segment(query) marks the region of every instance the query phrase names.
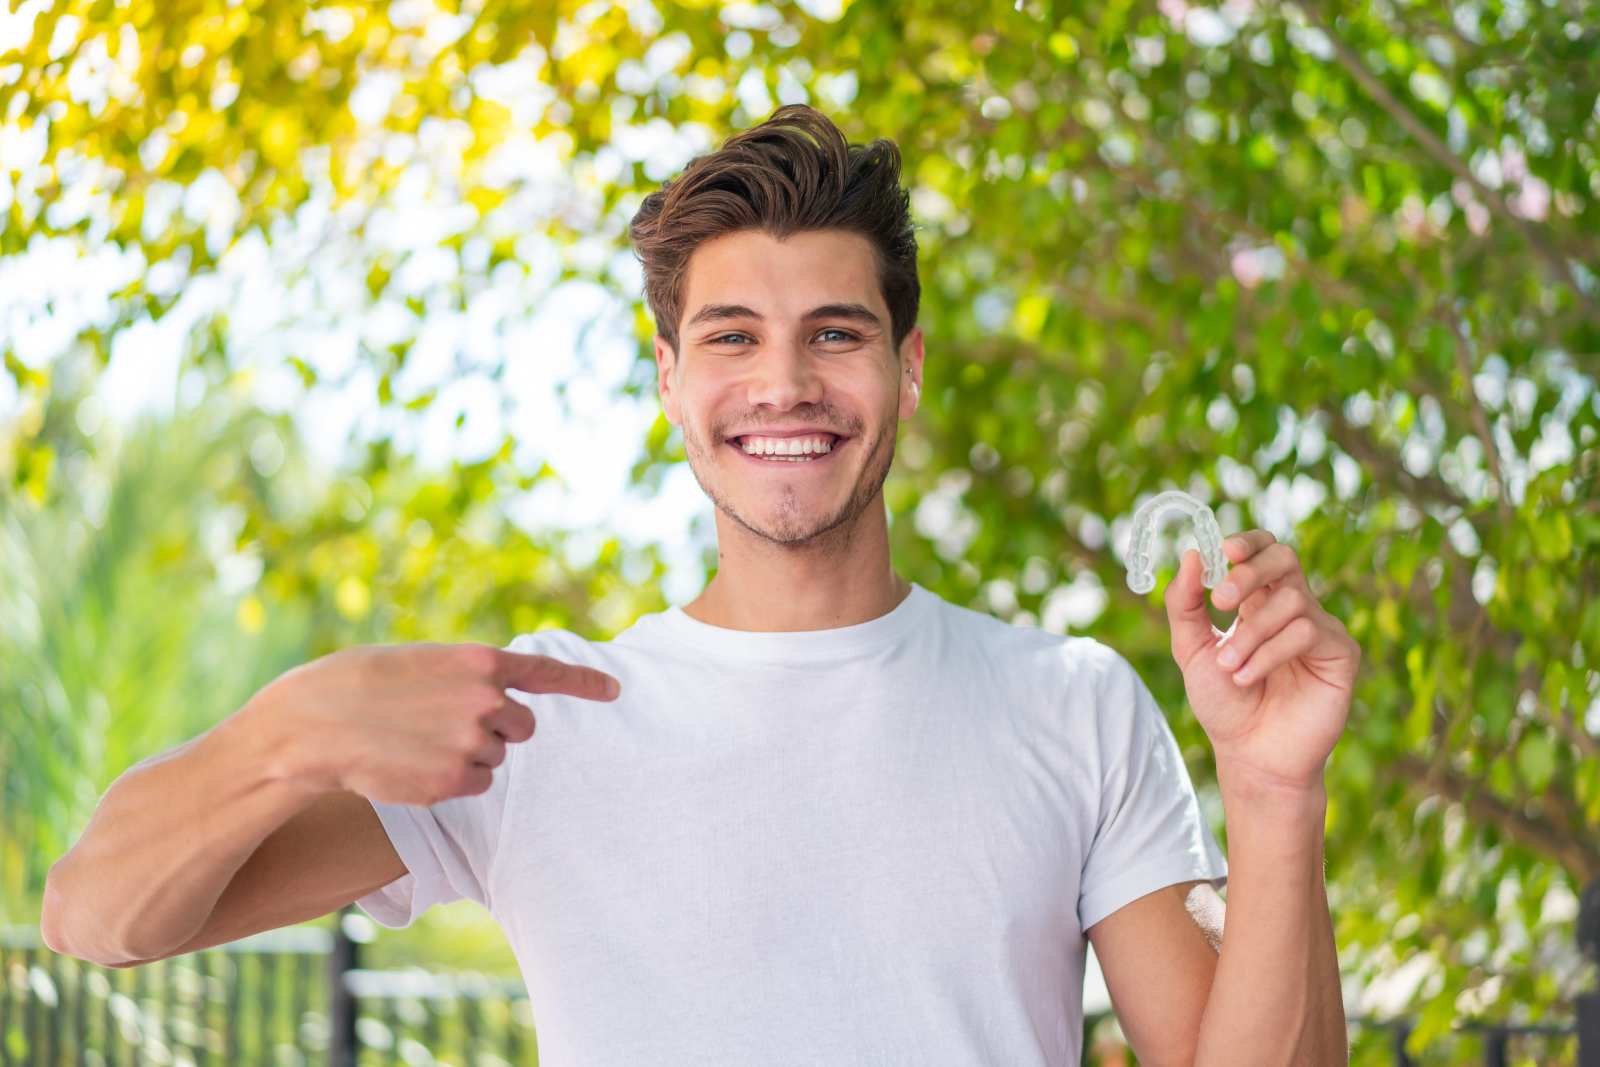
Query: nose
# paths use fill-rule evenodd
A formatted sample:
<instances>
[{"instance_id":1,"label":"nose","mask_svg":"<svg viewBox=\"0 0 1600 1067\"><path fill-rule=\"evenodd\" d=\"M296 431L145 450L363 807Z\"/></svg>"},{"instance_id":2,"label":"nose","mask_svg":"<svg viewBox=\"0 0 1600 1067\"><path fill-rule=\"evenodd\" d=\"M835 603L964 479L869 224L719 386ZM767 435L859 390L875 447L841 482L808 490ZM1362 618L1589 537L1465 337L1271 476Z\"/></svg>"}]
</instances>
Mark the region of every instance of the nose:
<instances>
[{"instance_id":1,"label":"nose","mask_svg":"<svg viewBox=\"0 0 1600 1067\"><path fill-rule=\"evenodd\" d=\"M820 403L823 393L823 382L811 354L803 344L784 344L768 347L752 359L747 384L747 403L787 410L801 403Z\"/></svg>"}]
</instances>

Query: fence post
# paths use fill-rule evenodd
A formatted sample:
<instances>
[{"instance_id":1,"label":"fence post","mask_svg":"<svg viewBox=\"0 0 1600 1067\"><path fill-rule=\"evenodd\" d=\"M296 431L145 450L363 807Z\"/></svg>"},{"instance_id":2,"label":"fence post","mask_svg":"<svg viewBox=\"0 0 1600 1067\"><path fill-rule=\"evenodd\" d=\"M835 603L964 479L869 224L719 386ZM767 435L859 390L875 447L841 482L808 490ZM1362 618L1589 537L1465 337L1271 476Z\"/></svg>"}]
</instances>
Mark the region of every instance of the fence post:
<instances>
[{"instance_id":1,"label":"fence post","mask_svg":"<svg viewBox=\"0 0 1600 1067\"><path fill-rule=\"evenodd\" d=\"M346 919L352 914L350 906L340 909L333 930L332 948L329 957L329 1067L356 1067L358 1050L356 1027L358 1003L345 981L347 973L359 967L359 944L349 936L345 928Z\"/></svg>"},{"instance_id":2,"label":"fence post","mask_svg":"<svg viewBox=\"0 0 1600 1067\"><path fill-rule=\"evenodd\" d=\"M1510 1035L1508 1031L1496 1029L1489 1032L1485 1039L1485 1067L1507 1067L1507 1051Z\"/></svg>"},{"instance_id":3,"label":"fence post","mask_svg":"<svg viewBox=\"0 0 1600 1067\"><path fill-rule=\"evenodd\" d=\"M1396 1024L1393 1034L1393 1054L1396 1067L1413 1067L1413 1062L1406 1051L1406 1043L1414 1026L1410 1019L1399 1019Z\"/></svg>"},{"instance_id":4,"label":"fence post","mask_svg":"<svg viewBox=\"0 0 1600 1067\"><path fill-rule=\"evenodd\" d=\"M1600 992L1590 992L1577 996L1578 1067L1600 1067ZM1600 879L1596 879L1587 886L1581 895L1577 925L1577 939L1580 954L1600 965Z\"/></svg>"}]
</instances>

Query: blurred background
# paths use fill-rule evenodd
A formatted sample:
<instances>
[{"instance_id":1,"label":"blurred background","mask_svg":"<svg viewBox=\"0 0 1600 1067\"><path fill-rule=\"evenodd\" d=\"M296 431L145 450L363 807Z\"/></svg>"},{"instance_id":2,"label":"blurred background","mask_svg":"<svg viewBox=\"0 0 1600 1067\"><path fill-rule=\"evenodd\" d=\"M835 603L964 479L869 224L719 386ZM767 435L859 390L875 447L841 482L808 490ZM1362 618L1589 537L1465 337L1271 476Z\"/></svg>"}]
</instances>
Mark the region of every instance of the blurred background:
<instances>
[{"instance_id":1,"label":"blurred background","mask_svg":"<svg viewBox=\"0 0 1600 1067\"><path fill-rule=\"evenodd\" d=\"M549 626L604 640L644 613L693 598L715 565L712 514L657 403L649 314L624 227L643 196L729 135L796 101L824 109L853 141L896 140L919 229L927 358L922 409L902 430L886 493L897 570L947 599L1025 626L1092 635L1129 656L1165 708L1218 837L1227 843L1210 755L1170 656L1162 595L1189 532L1165 539L1157 590L1140 598L1123 581L1128 519L1153 492L1180 487L1212 505L1225 532L1261 526L1296 548L1317 594L1364 648L1349 729L1328 765L1327 878L1358 1063L1574 1062L1573 1003L1596 980L1574 937L1582 889L1600 878L1600 44L1600 5L1584 0L1348 4L863 0L746 3L208 0L21 0L0 14L0 920L0 1055L40 1055L23 1009L89 1003L122 1038L171 1063L220 1039L192 1011L229 985L180 968L178 1022L119 972L70 972L34 941L45 872L80 834L101 793L131 764L206 731L287 668L353 643L509 640ZM461 901L394 933L349 912L296 930L321 954L358 945L364 974L467 975L521 987L502 933L479 906ZM416 1062L533 1062L533 1053L459 1053L401 1033L427 997L375 992L401 1019L361 1019L361 1041ZM345 1024L318 993L267 1054L300 1063ZM1130 1063L1093 965L1085 989L1091 1062ZM538 1014L523 1000L514 1015L533 1044Z\"/></svg>"}]
</instances>

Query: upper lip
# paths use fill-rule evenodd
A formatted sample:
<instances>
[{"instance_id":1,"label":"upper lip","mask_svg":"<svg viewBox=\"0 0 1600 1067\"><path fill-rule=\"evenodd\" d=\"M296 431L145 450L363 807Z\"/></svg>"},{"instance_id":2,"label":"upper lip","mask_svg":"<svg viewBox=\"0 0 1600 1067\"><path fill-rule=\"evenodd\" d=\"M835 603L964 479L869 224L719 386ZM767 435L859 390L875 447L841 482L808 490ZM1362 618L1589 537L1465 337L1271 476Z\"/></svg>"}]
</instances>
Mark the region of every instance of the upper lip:
<instances>
[{"instance_id":1,"label":"upper lip","mask_svg":"<svg viewBox=\"0 0 1600 1067\"><path fill-rule=\"evenodd\" d=\"M847 435L823 428L809 427L805 428L781 429L756 429L735 434L729 436L728 440L735 440L744 437L754 436L780 438L787 438L807 436L830 436L842 438Z\"/></svg>"}]
</instances>

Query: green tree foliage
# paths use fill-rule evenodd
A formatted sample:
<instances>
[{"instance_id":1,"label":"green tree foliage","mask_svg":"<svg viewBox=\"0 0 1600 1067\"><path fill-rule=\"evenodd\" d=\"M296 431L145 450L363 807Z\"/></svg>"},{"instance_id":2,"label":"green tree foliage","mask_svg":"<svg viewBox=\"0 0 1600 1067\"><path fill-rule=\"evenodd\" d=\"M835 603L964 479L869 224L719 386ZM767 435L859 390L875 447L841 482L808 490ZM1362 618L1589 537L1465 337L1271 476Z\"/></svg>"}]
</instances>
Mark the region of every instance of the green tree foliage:
<instances>
[{"instance_id":1,"label":"green tree foliage","mask_svg":"<svg viewBox=\"0 0 1600 1067\"><path fill-rule=\"evenodd\" d=\"M1573 891L1600 875L1600 596L1596 367L1600 365L1600 8L1587 0L1343 5L973 3L867 0L839 5L615 3L323 5L133 1L47 4L0 73L0 111L13 144L4 253L50 236L127 250L144 267L80 344L103 360L115 333L165 310L237 244L324 196L346 207L357 239L421 159L457 225L440 241L459 271L425 300L395 288L406 263L374 241L356 269L374 302L404 301L418 330L427 310L464 305L497 270L525 271L533 229L561 243L560 277L594 280L631 308L641 367L629 390L649 390L648 322L633 275L614 254L638 198L687 161L659 135L679 130L703 150L789 101L820 105L857 141L883 135L900 143L919 221L929 354L924 402L887 488L900 569L945 596L1018 621L1082 628L1130 655L1168 709L1197 779L1208 781L1208 748L1184 706L1159 597L1126 592L1118 539L1141 496L1175 485L1210 501L1227 530L1263 525L1296 547L1317 593L1363 645L1365 667L1348 732L1330 763L1328 867L1343 963L1353 980L1412 975L1399 997L1423 1018L1411 1047L1433 1043L1455 1016L1557 1016L1586 978L1570 951ZM260 501L241 502L283 577L358 528L259 520ZM58 456L43 419L23 417L8 443L6 476L23 497L45 500ZM150 213L152 203L204 178L230 191L224 214ZM663 420L644 442L636 477L648 487L683 456ZM51 368L25 364L8 344L5 363L31 412L51 394ZM386 405L415 337L367 352ZM573 195L546 203L529 160L542 151L573 184ZM395 559L354 553L344 564L370 585L390 577ZM226 318L193 358L226 360ZM67 193L86 182L99 192L86 208ZM109 89L86 89L91 70L108 71Z\"/></svg>"}]
</instances>

